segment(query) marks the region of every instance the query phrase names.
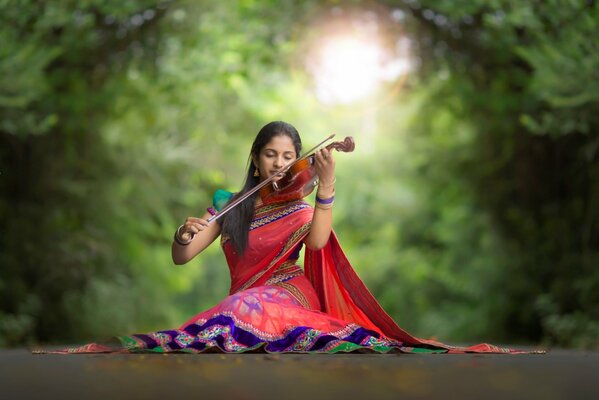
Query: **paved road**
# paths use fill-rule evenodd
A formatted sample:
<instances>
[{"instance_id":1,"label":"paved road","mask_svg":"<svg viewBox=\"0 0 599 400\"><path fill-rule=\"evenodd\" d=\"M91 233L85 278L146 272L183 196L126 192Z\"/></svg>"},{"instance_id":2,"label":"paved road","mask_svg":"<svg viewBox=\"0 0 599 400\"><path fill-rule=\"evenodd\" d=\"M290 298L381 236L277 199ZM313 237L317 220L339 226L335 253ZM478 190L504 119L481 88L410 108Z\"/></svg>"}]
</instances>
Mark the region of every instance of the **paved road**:
<instances>
[{"instance_id":1,"label":"paved road","mask_svg":"<svg viewBox=\"0 0 599 400\"><path fill-rule=\"evenodd\" d=\"M284 355L256 354L226 355L220 354L120 355L33 355L23 349L0 351L0 399L8 399L141 399L202 398L225 399L367 399L482 399L599 399L599 353L554 350L545 355L387 355L365 354L315 355L288 354Z\"/></svg>"}]
</instances>

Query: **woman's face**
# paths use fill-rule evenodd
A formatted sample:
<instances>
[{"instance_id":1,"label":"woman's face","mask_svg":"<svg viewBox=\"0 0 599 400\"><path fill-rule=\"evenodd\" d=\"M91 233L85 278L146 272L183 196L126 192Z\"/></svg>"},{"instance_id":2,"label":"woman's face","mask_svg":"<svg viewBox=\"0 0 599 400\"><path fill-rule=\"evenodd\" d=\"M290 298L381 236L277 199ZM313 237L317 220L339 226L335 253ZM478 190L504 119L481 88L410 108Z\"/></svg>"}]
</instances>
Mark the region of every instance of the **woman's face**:
<instances>
[{"instance_id":1,"label":"woman's face","mask_svg":"<svg viewBox=\"0 0 599 400\"><path fill-rule=\"evenodd\" d=\"M286 135L276 135L261 149L257 159L254 155L253 158L254 165L259 169L260 177L260 182L275 174L277 171L295 161L296 157L295 147L291 138ZM278 176L274 181L280 179Z\"/></svg>"}]
</instances>

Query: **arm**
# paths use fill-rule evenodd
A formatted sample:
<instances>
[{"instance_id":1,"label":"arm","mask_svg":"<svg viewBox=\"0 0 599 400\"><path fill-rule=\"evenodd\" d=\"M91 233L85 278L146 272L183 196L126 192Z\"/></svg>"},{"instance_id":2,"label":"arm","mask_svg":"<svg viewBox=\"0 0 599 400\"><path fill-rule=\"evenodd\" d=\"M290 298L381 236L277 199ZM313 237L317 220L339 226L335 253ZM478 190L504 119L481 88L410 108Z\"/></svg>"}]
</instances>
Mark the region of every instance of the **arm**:
<instances>
[{"instance_id":1,"label":"arm","mask_svg":"<svg viewBox=\"0 0 599 400\"><path fill-rule=\"evenodd\" d=\"M185 264L210 245L220 234L220 226L216 221L209 224L206 220L210 217L210 213L206 213L200 218L188 217L180 232L180 237L183 241L187 241L195 234L190 243L186 245L182 245L173 240L172 247L172 258L174 263L178 265Z\"/></svg>"},{"instance_id":2,"label":"arm","mask_svg":"<svg viewBox=\"0 0 599 400\"><path fill-rule=\"evenodd\" d=\"M315 250L321 249L325 246L329 239L332 228L332 205L322 205L317 202L315 207L310 231L304 242L308 248ZM332 156L332 152L325 149L320 150L315 156L315 168L319 178L319 186L317 192L317 197L323 199L329 199L333 197L335 192L334 187L335 179L334 175L335 161Z\"/></svg>"}]
</instances>

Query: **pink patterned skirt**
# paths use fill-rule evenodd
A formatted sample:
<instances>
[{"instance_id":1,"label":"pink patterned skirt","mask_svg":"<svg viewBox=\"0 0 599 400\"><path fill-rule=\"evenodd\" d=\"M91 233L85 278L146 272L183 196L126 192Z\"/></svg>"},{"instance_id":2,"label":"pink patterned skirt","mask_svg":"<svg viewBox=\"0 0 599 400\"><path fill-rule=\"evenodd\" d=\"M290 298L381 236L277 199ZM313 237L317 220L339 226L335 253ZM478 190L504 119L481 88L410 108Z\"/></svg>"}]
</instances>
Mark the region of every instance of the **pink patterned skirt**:
<instances>
[{"instance_id":1,"label":"pink patterned skirt","mask_svg":"<svg viewBox=\"0 0 599 400\"><path fill-rule=\"evenodd\" d=\"M359 351L384 353L393 352L447 352L439 349L413 348L353 323L338 319L320 311L319 301L310 283L303 274L283 282L251 288L229 296L213 307L194 316L177 329L115 337L112 344L93 343L48 353L127 353L150 352L162 353L177 352L195 353L204 352L224 352L229 353L260 352L330 353Z\"/></svg>"}]
</instances>

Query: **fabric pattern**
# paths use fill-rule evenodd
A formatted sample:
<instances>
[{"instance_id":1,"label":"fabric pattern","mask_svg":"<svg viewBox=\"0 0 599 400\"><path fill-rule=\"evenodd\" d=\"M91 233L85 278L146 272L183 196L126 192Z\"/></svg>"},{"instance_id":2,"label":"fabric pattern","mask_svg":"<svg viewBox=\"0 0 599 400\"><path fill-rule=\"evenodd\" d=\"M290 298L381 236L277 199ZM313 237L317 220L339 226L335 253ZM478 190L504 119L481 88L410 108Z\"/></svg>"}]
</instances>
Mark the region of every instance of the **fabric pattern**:
<instances>
[{"instance_id":1,"label":"fabric pattern","mask_svg":"<svg viewBox=\"0 0 599 400\"><path fill-rule=\"evenodd\" d=\"M320 352L331 353L364 350L380 352L400 351L401 343L382 337L376 332L370 331L357 325L338 320L317 311L308 310L282 287L272 286L263 286L237 293L228 297L212 309L200 315L193 321L176 330L171 330L120 337L122 343L129 352L147 351L156 352L198 352L214 350L226 352L242 352L260 350L267 352Z\"/></svg>"}]
</instances>

